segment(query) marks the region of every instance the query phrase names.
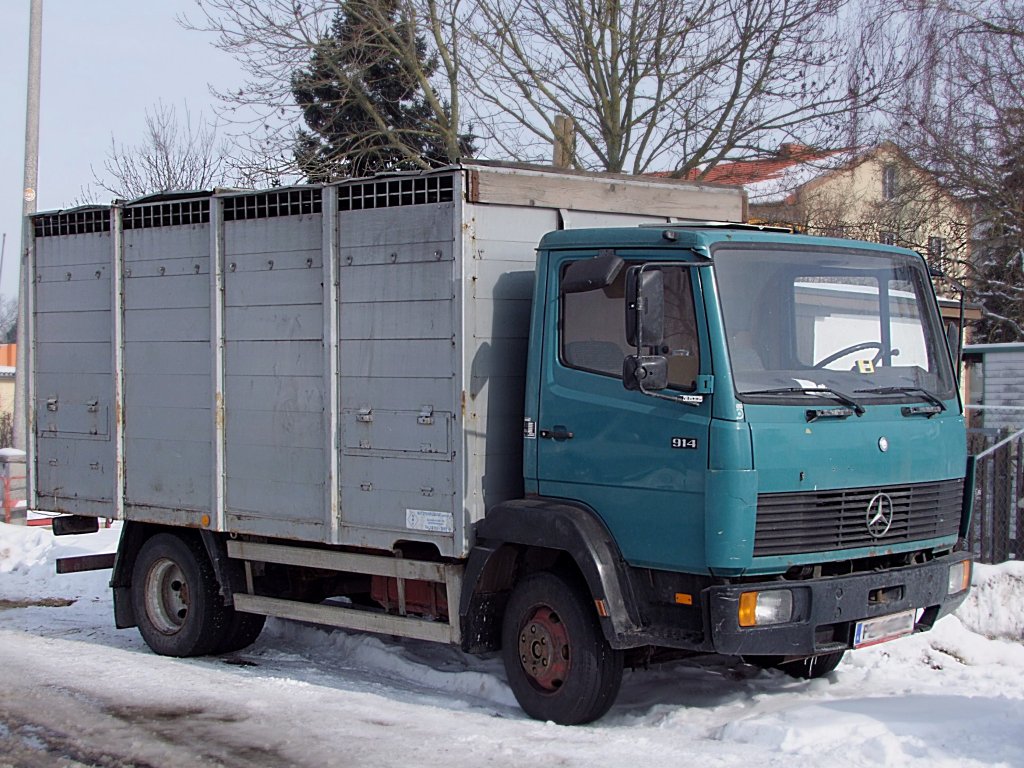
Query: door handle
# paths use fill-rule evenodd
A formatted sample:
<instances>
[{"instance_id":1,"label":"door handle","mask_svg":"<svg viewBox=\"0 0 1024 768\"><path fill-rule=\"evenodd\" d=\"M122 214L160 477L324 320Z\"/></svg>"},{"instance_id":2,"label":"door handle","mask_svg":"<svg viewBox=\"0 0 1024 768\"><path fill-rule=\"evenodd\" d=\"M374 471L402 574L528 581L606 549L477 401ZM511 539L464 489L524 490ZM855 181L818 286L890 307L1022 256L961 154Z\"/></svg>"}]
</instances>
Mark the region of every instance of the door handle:
<instances>
[{"instance_id":1,"label":"door handle","mask_svg":"<svg viewBox=\"0 0 1024 768\"><path fill-rule=\"evenodd\" d=\"M562 441L574 438L573 432L569 431L562 425L556 425L550 430L542 429L539 433L540 437L546 439L553 439L557 441Z\"/></svg>"}]
</instances>

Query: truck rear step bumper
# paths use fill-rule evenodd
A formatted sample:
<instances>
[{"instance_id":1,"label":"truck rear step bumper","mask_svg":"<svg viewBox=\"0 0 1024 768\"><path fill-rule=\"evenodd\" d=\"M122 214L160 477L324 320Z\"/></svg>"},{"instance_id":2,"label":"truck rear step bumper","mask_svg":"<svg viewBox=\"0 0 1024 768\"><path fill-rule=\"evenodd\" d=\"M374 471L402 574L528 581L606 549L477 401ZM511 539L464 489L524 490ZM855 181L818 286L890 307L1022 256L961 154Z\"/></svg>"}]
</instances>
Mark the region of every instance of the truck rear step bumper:
<instances>
[{"instance_id":1,"label":"truck rear step bumper","mask_svg":"<svg viewBox=\"0 0 1024 768\"><path fill-rule=\"evenodd\" d=\"M357 630L456 644L461 640L457 613L448 621L432 621L405 615L393 615L329 604L310 604L255 594L249 567L252 562L270 563L383 576L394 578L401 584L406 580L424 581L444 584L447 594L448 605L457 605L462 581L462 565L435 562L235 540L228 540L227 556L243 561L247 571L247 593L235 592L233 596L235 608L240 611Z\"/></svg>"}]
</instances>

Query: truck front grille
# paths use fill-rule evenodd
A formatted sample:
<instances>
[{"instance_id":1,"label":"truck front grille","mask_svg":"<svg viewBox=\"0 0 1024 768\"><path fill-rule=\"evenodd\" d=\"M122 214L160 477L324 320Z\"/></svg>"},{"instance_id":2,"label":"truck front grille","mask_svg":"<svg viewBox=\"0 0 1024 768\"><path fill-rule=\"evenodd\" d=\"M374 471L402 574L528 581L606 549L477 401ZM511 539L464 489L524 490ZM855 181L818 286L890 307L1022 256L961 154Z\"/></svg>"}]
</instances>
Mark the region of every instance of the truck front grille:
<instances>
[{"instance_id":1,"label":"truck front grille","mask_svg":"<svg viewBox=\"0 0 1024 768\"><path fill-rule=\"evenodd\" d=\"M964 485L963 479L918 484L809 492L760 494L758 500L754 550L754 557L786 555L874 546L884 548L895 544L957 535L959 529ZM892 503L892 522L887 532L877 537L868 530L868 507L877 494L887 494Z\"/></svg>"}]
</instances>

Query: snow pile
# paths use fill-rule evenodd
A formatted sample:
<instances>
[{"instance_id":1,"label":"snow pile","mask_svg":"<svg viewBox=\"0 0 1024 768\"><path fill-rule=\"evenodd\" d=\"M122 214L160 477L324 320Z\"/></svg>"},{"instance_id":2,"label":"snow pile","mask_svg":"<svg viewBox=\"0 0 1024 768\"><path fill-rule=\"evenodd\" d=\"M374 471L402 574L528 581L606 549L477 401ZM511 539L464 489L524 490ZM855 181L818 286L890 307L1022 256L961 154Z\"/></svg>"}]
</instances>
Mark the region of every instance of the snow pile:
<instances>
[{"instance_id":1,"label":"snow pile","mask_svg":"<svg viewBox=\"0 0 1024 768\"><path fill-rule=\"evenodd\" d=\"M975 564L972 582L972 589L957 615L967 628L990 639L1005 639L1019 642L1024 641L1024 562L1014 561L995 566Z\"/></svg>"},{"instance_id":2,"label":"snow pile","mask_svg":"<svg viewBox=\"0 0 1024 768\"><path fill-rule=\"evenodd\" d=\"M0 598L19 600L56 596L53 590L58 590L65 586L55 582L54 565L56 547L54 537L49 529L11 525L1 525L0 530Z\"/></svg>"},{"instance_id":3,"label":"snow pile","mask_svg":"<svg viewBox=\"0 0 1024 768\"><path fill-rule=\"evenodd\" d=\"M733 659L686 660L626 673L618 701L606 717L589 727L567 728L529 721L514 703L497 653L479 659L447 646L271 620L255 646L225 658L173 659L152 655L134 630L114 630L107 571L55 576L55 558L116 549L118 530L54 539L48 530L0 525L0 764L4 753L4 707L23 722L38 723L39 712L57 713L45 722L72 724L60 733L80 754L127 755L138 764L218 764L259 766L331 764L455 768L522 765L525 761L582 768L630 765L675 768L684 763L727 768L852 765L921 768L1024 765L1024 563L976 567L972 594L957 615L940 620L933 631L849 654L835 672L817 681L795 681L776 671L762 671Z\"/></svg>"},{"instance_id":4,"label":"snow pile","mask_svg":"<svg viewBox=\"0 0 1024 768\"><path fill-rule=\"evenodd\" d=\"M85 597L100 599L108 592L109 571L96 571L78 574L73 577L58 576L54 570L57 558L102 552L112 552L116 549L119 527L101 530L98 534L92 534L55 538L48 527L9 525L0 523L0 600L42 603L58 600L75 600Z\"/></svg>"},{"instance_id":5,"label":"snow pile","mask_svg":"<svg viewBox=\"0 0 1024 768\"><path fill-rule=\"evenodd\" d=\"M53 550L55 541L50 530L37 527L2 525L0 529L0 575L15 572L26 572L47 562L47 554Z\"/></svg>"},{"instance_id":6,"label":"snow pile","mask_svg":"<svg viewBox=\"0 0 1024 768\"><path fill-rule=\"evenodd\" d=\"M370 672L375 676L403 684L412 683L424 693L437 692L510 707L517 707L513 694L505 683L501 660L495 656L484 660L464 654L453 647L424 641L405 640L385 641L376 636L356 632L352 633L288 622L270 621L263 637L277 646L299 649L303 656L335 664L341 659L348 670ZM263 658L286 661L292 654L276 656L271 652L264 652Z\"/></svg>"},{"instance_id":7,"label":"snow pile","mask_svg":"<svg viewBox=\"0 0 1024 768\"><path fill-rule=\"evenodd\" d=\"M974 698L962 696L919 696L910 693L900 697L845 699L814 704L763 717L752 723L739 722L725 727L719 736L724 740L755 745L788 755L799 765L848 765L849 742L836 737L839 733L855 734L860 746L857 764L899 767L907 765L911 758L924 759L937 766L1011 765L1020 750L1005 742L1004 734L1015 731L1020 711L1004 698ZM949 725L963 720L969 710L972 726L968 732Z\"/></svg>"}]
</instances>

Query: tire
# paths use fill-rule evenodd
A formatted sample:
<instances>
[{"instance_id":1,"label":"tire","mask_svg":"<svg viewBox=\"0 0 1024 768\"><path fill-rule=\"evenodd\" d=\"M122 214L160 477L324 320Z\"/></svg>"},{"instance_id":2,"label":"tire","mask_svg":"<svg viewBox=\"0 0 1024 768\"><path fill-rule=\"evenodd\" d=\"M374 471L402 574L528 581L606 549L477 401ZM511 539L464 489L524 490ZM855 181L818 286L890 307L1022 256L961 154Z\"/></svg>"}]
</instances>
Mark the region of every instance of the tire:
<instances>
[{"instance_id":1,"label":"tire","mask_svg":"<svg viewBox=\"0 0 1024 768\"><path fill-rule=\"evenodd\" d=\"M585 589L555 573L539 572L528 576L516 585L506 607L502 629L502 653L509 684L522 709L532 718L564 725L582 724L598 719L609 710L620 688L623 672L623 653L611 648L604 637L592 601Z\"/></svg>"},{"instance_id":2,"label":"tire","mask_svg":"<svg viewBox=\"0 0 1024 768\"><path fill-rule=\"evenodd\" d=\"M263 615L245 613L228 608L227 609L232 615L225 636L219 645L213 650L213 654L223 654L239 651L253 644L262 631L267 617Z\"/></svg>"},{"instance_id":3,"label":"tire","mask_svg":"<svg viewBox=\"0 0 1024 768\"><path fill-rule=\"evenodd\" d=\"M223 604L212 566L201 543L197 539L185 538L169 533L159 533L146 540L139 551L132 574L131 598L139 631L147 645L157 654L176 657L189 657L209 654L222 645L229 631L232 617Z\"/></svg>"},{"instance_id":4,"label":"tire","mask_svg":"<svg viewBox=\"0 0 1024 768\"><path fill-rule=\"evenodd\" d=\"M788 662L782 661L784 657L776 656L761 656L743 657L746 663L765 669L776 669L794 678L801 679L815 679L820 678L834 671L841 662L845 655L845 650L842 650Z\"/></svg>"}]
</instances>

